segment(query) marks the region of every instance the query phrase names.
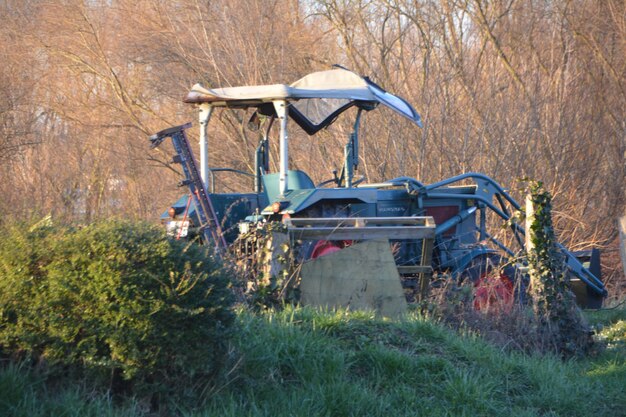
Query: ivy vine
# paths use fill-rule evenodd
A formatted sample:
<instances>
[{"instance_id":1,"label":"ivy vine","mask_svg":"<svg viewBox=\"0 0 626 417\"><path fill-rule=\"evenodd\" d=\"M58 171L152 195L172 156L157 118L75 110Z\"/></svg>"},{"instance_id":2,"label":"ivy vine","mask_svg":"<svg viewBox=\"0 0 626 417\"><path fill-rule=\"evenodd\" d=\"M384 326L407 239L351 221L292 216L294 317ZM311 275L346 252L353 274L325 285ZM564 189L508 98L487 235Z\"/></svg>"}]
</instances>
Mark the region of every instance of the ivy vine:
<instances>
[{"instance_id":1,"label":"ivy vine","mask_svg":"<svg viewBox=\"0 0 626 417\"><path fill-rule=\"evenodd\" d=\"M528 190L527 205L531 205L532 213L528 213L527 228L529 247L527 248L530 280L530 293L533 304L533 308L539 323L553 340L557 350L565 356L586 354L592 349L593 341L588 327L585 323L575 302L575 297L568 285L568 272L566 267L565 256L556 244L555 234L552 222L552 198L549 192L544 189L542 182L529 182Z\"/></svg>"}]
</instances>

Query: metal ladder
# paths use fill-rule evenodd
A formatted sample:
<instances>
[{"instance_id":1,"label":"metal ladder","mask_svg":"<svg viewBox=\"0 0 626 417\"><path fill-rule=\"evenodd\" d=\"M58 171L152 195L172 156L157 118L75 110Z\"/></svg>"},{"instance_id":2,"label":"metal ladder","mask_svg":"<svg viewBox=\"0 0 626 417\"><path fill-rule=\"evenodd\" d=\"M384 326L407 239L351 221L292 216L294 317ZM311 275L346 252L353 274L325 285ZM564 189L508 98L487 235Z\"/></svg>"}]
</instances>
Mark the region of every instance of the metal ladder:
<instances>
[{"instance_id":1,"label":"metal ladder","mask_svg":"<svg viewBox=\"0 0 626 417\"><path fill-rule=\"evenodd\" d=\"M203 236L205 242L213 242L218 254L222 255L226 251L227 245L220 225L205 185L201 177L188 140L186 134L185 129L192 127L191 123L186 124L165 129L149 137L151 144L151 148L153 149L159 146L166 138L170 137L172 141L176 154L171 161L174 163L180 163L183 169L186 179L180 182L178 186L188 186L194 198L195 206L200 223L200 230Z\"/></svg>"}]
</instances>

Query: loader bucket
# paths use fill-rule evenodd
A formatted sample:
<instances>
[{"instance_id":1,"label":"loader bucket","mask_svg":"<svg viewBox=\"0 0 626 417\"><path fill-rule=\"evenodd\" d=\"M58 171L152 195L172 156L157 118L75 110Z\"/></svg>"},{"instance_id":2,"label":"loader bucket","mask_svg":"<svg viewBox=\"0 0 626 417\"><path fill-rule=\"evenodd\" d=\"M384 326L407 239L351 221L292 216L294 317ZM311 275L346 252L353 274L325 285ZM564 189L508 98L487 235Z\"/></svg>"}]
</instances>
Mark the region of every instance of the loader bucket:
<instances>
[{"instance_id":1,"label":"loader bucket","mask_svg":"<svg viewBox=\"0 0 626 417\"><path fill-rule=\"evenodd\" d=\"M582 308L587 309L598 309L602 307L604 296L596 293L582 280L574 276L569 277L569 284L571 289L575 295L577 304ZM573 254L583 266L589 270L596 278L601 278L602 274L601 268L600 251L596 248L590 250L573 252Z\"/></svg>"},{"instance_id":2,"label":"loader bucket","mask_svg":"<svg viewBox=\"0 0 626 417\"><path fill-rule=\"evenodd\" d=\"M300 291L302 304L327 308L346 308L352 310L373 310L385 317L397 317L407 312L407 305L397 267L388 240L370 240L350 246L344 249L307 261L302 265Z\"/></svg>"}]
</instances>

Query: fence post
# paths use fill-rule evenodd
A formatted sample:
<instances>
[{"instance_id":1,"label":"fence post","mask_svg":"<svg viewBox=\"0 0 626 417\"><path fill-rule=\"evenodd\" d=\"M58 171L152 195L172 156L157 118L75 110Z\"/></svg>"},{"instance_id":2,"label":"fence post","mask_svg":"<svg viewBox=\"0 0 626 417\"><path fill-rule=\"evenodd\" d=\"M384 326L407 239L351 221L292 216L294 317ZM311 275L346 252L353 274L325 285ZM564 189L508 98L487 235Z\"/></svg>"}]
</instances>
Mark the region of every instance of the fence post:
<instances>
[{"instance_id":1,"label":"fence post","mask_svg":"<svg viewBox=\"0 0 626 417\"><path fill-rule=\"evenodd\" d=\"M547 333L557 349L564 356L585 354L592 348L593 342L589 330L576 306L573 293L567 288L566 277L565 261L556 244L551 216L551 195L543 187L541 183L532 183L529 188L529 192L526 198L526 249L529 263L530 291L534 311L541 325Z\"/></svg>"},{"instance_id":2,"label":"fence post","mask_svg":"<svg viewBox=\"0 0 626 417\"><path fill-rule=\"evenodd\" d=\"M525 229L527 232L525 235L525 245L526 253L530 253L534 248L534 244L531 238L532 233L530 233L531 227L534 221L534 217L535 213L531 194L530 193L526 195L525 202Z\"/></svg>"}]
</instances>

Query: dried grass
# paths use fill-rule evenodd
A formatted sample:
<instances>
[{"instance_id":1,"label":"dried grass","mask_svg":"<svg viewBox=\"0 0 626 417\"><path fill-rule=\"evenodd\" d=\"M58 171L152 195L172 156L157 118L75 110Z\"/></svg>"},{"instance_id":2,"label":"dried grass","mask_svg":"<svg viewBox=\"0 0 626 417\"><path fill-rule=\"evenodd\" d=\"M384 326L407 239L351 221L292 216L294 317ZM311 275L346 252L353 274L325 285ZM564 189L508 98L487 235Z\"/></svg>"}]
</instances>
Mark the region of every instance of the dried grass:
<instances>
[{"instance_id":1,"label":"dried grass","mask_svg":"<svg viewBox=\"0 0 626 417\"><path fill-rule=\"evenodd\" d=\"M476 310L474 302L474 286L468 282L459 284L453 280L448 279L433 287L426 310L429 316L453 329L478 335L490 343L499 347L506 351L516 351L531 354L552 354L566 357L560 348L560 335L557 327L539 319L534 313L530 306L519 302L513 304L503 305L495 304L484 310ZM595 343L592 350L585 354L596 354L601 348L601 344ZM589 333L587 337L591 338L593 334Z\"/></svg>"}]
</instances>

